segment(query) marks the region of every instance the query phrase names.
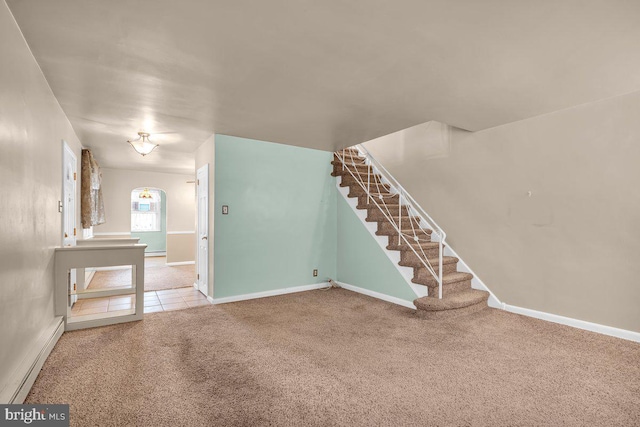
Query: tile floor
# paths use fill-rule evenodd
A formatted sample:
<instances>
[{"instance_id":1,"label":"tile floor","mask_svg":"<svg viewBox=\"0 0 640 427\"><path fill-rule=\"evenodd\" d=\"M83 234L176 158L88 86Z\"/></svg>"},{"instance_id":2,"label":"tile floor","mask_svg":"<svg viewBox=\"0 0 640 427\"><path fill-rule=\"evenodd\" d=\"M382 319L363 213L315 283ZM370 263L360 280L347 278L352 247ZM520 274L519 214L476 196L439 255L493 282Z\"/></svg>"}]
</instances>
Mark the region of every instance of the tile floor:
<instances>
[{"instance_id":1,"label":"tile floor","mask_svg":"<svg viewBox=\"0 0 640 427\"><path fill-rule=\"evenodd\" d=\"M144 313L176 310L211 304L204 295L191 286L187 288L183 288L155 291L145 292L144 297Z\"/></svg>"},{"instance_id":2,"label":"tile floor","mask_svg":"<svg viewBox=\"0 0 640 427\"><path fill-rule=\"evenodd\" d=\"M183 309L210 304L210 303L204 295L192 287L155 291L149 291L144 293L144 313L176 310ZM135 295L129 295L125 296L120 296L86 299L82 299L76 302L71 311L72 316L90 315L110 312L127 311L135 308Z\"/></svg>"}]
</instances>

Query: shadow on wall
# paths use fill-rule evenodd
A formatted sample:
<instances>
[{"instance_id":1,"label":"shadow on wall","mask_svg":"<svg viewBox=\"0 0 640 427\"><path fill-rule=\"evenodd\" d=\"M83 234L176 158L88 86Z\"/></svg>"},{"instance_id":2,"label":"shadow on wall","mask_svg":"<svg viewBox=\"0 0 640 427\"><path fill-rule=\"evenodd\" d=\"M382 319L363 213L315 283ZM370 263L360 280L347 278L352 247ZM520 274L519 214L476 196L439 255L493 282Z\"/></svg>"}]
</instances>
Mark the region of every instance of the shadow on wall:
<instances>
[{"instance_id":1,"label":"shadow on wall","mask_svg":"<svg viewBox=\"0 0 640 427\"><path fill-rule=\"evenodd\" d=\"M367 147L378 144L393 146L393 150L386 154L390 157L393 162L402 162L406 155L410 150L414 156L415 147L418 147L418 153L422 159L430 159L445 158L450 156L451 148L451 128L449 125L435 121L430 121L394 133L377 138L367 142ZM417 145L416 141L421 141Z\"/></svg>"}]
</instances>

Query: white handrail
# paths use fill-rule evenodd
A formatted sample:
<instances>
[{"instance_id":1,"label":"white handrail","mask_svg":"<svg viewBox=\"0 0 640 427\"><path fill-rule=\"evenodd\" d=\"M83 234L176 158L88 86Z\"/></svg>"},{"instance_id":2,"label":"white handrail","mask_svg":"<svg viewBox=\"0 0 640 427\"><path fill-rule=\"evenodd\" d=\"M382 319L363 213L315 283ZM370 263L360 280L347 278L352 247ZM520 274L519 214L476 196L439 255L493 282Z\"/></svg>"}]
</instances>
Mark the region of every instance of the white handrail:
<instances>
[{"instance_id":1,"label":"white handrail","mask_svg":"<svg viewBox=\"0 0 640 427\"><path fill-rule=\"evenodd\" d=\"M342 170L348 172L366 193L368 205L371 199L391 225L398 231L398 246L404 240L407 245L436 280L439 288L438 297L442 299L443 269L443 248L446 237L446 233L437 224L378 161L361 144L355 147L365 160L367 166L367 180L366 187L352 156L350 160L354 169L346 167L346 155L345 151L334 153L342 163ZM413 210L438 236L439 249L438 256L438 274L436 274L421 246L418 246L422 255L418 253L402 231L402 218L403 198L406 203L408 218L413 234L414 243L420 241L413 224ZM394 220L393 216L385 204L386 213L371 194L371 170L387 182L391 190L398 194L398 225ZM374 181L379 194L381 194L377 177Z\"/></svg>"}]
</instances>

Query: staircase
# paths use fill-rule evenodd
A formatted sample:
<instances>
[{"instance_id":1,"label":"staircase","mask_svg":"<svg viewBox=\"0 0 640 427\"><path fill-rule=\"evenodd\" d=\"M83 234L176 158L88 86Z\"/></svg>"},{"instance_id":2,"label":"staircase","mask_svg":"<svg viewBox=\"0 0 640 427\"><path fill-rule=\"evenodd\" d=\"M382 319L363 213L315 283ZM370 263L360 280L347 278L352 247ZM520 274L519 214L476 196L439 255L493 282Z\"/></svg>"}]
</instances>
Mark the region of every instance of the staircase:
<instances>
[{"instance_id":1,"label":"staircase","mask_svg":"<svg viewBox=\"0 0 640 427\"><path fill-rule=\"evenodd\" d=\"M433 230L421 222L423 218L410 205L397 189L390 185L362 154L358 149L349 148L334 153L332 176L341 177L340 187L349 187L348 197L358 198L357 209L367 210L366 222L377 222L376 236L387 236L388 240L387 250L400 251L400 260L399 265L413 268L413 283L427 287L428 295L414 300L418 315L423 318L449 318L478 311L487 308L488 292L471 288L472 274L457 271L458 258L444 255L445 244L440 245L439 241L432 241ZM442 265L442 292L440 295L440 265ZM441 249L442 259L440 264Z\"/></svg>"}]
</instances>

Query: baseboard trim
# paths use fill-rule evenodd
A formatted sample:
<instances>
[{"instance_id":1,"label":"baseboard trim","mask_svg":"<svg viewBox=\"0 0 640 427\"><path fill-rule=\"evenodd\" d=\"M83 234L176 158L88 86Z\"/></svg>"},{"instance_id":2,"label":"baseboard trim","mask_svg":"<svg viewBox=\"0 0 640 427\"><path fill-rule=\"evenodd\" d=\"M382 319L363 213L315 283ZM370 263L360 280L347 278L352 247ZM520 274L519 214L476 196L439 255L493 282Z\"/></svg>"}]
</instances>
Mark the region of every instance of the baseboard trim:
<instances>
[{"instance_id":1,"label":"baseboard trim","mask_svg":"<svg viewBox=\"0 0 640 427\"><path fill-rule=\"evenodd\" d=\"M35 344L28 352L22 363L6 386L0 393L0 403L5 404L22 404L34 383L44 363L64 331L64 324L63 317L55 317L49 326L44 330Z\"/></svg>"},{"instance_id":2,"label":"baseboard trim","mask_svg":"<svg viewBox=\"0 0 640 427\"><path fill-rule=\"evenodd\" d=\"M94 237L99 236L116 236L131 235L131 232L129 231L124 231L122 232L94 232L93 235Z\"/></svg>"},{"instance_id":3,"label":"baseboard trim","mask_svg":"<svg viewBox=\"0 0 640 427\"><path fill-rule=\"evenodd\" d=\"M155 252L151 251L152 252L145 252L145 257L166 257L167 254L166 251L159 251Z\"/></svg>"},{"instance_id":4,"label":"baseboard trim","mask_svg":"<svg viewBox=\"0 0 640 427\"><path fill-rule=\"evenodd\" d=\"M281 295L325 288L329 286L329 282L322 282L320 283L291 287L267 291L220 298L214 298L208 297L209 301L215 304L221 304L241 301L262 298Z\"/></svg>"},{"instance_id":5,"label":"baseboard trim","mask_svg":"<svg viewBox=\"0 0 640 427\"><path fill-rule=\"evenodd\" d=\"M341 282L337 281L341 288L365 295L388 302L399 305L405 307L410 308L415 310L416 308L412 301L403 300L403 299L391 296L367 289Z\"/></svg>"},{"instance_id":6,"label":"baseboard trim","mask_svg":"<svg viewBox=\"0 0 640 427\"><path fill-rule=\"evenodd\" d=\"M195 263L195 261L183 261L181 262L176 262L166 263L166 266L171 266L188 265L194 265Z\"/></svg>"},{"instance_id":7,"label":"baseboard trim","mask_svg":"<svg viewBox=\"0 0 640 427\"><path fill-rule=\"evenodd\" d=\"M558 315L506 304L504 302L501 308L506 311L551 322L589 331L636 342L640 342L640 333L608 326L566 317Z\"/></svg>"}]
</instances>

